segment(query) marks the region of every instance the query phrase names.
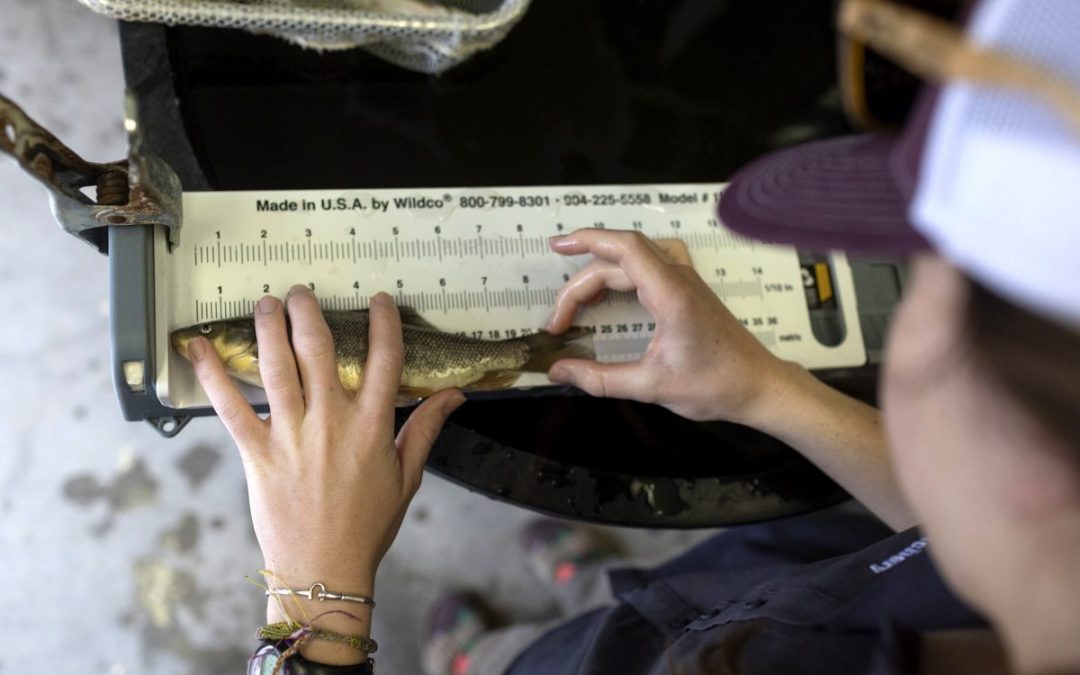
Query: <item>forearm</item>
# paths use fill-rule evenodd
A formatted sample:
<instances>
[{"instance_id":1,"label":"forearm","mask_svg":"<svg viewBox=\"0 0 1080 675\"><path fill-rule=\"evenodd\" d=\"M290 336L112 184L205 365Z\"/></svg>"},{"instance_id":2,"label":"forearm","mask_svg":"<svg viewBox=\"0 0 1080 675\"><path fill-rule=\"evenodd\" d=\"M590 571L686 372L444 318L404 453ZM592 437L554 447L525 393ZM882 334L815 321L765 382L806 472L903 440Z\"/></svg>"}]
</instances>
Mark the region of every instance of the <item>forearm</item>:
<instances>
[{"instance_id":1,"label":"forearm","mask_svg":"<svg viewBox=\"0 0 1080 675\"><path fill-rule=\"evenodd\" d=\"M823 384L801 366L790 363L781 368L776 384L763 393L747 423L793 447L839 484L886 523L898 531L916 525L916 519L900 490L889 457L882 419L879 411Z\"/></svg>"}]
</instances>

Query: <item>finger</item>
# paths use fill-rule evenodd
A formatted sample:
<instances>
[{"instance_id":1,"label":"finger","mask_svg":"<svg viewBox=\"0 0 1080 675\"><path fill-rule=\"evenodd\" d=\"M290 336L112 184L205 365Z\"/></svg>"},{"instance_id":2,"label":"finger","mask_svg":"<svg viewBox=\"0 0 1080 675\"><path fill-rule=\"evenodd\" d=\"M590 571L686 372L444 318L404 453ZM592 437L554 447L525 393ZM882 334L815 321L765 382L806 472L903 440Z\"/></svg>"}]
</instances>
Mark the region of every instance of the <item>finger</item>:
<instances>
[{"instance_id":1,"label":"finger","mask_svg":"<svg viewBox=\"0 0 1080 675\"><path fill-rule=\"evenodd\" d=\"M189 344L188 350L198 380L226 429L243 452L245 448L260 446L266 430L264 422L259 418L227 373L218 355L204 338L194 338Z\"/></svg>"},{"instance_id":2,"label":"finger","mask_svg":"<svg viewBox=\"0 0 1080 675\"><path fill-rule=\"evenodd\" d=\"M402 327L400 316L392 298L387 293L378 293L372 298L370 306L369 345L362 386L359 397L360 405L367 411L378 411L380 419L389 422L388 427L392 429L394 404L400 384L404 358Z\"/></svg>"},{"instance_id":3,"label":"finger","mask_svg":"<svg viewBox=\"0 0 1080 675\"><path fill-rule=\"evenodd\" d=\"M423 402L409 417L398 434L396 441L406 483L414 490L419 487L422 472L431 448L450 414L466 401L464 396L457 388L438 392Z\"/></svg>"},{"instance_id":4,"label":"finger","mask_svg":"<svg viewBox=\"0 0 1080 675\"><path fill-rule=\"evenodd\" d=\"M600 397L630 399L643 402L653 402L655 394L651 375L637 362L602 364L594 361L571 359L564 359L553 364L548 374L549 379L554 382L573 386L593 396Z\"/></svg>"},{"instance_id":5,"label":"finger","mask_svg":"<svg viewBox=\"0 0 1080 675\"><path fill-rule=\"evenodd\" d=\"M590 253L599 258L617 264L637 287L639 299L651 312L662 311L664 298L678 288L680 280L665 261L662 252L644 236L638 232L584 229L561 237L552 238L549 243L553 250L564 255L576 255Z\"/></svg>"},{"instance_id":6,"label":"finger","mask_svg":"<svg viewBox=\"0 0 1080 675\"><path fill-rule=\"evenodd\" d=\"M305 399L308 405L317 405L321 402L345 394L339 378L336 363L336 353L332 336L315 296L306 286L298 285L291 288L286 300L291 326L292 346L299 369Z\"/></svg>"},{"instance_id":7,"label":"finger","mask_svg":"<svg viewBox=\"0 0 1080 675\"><path fill-rule=\"evenodd\" d=\"M606 297L606 292L602 290L590 299L584 303L586 307L590 307L598 305L604 301Z\"/></svg>"},{"instance_id":8,"label":"finger","mask_svg":"<svg viewBox=\"0 0 1080 675\"><path fill-rule=\"evenodd\" d=\"M546 326L547 331L556 334L563 332L570 326L576 314L581 307L589 304L606 289L621 291L635 290L635 286L625 272L617 264L603 260L593 260L570 278L562 287L556 297L554 308Z\"/></svg>"},{"instance_id":9,"label":"finger","mask_svg":"<svg viewBox=\"0 0 1080 675\"><path fill-rule=\"evenodd\" d=\"M637 231L627 230L612 230L589 228L582 228L571 233L549 237L549 244L555 251L565 255L576 255L589 253L614 262L614 248L619 248L625 251L635 247L641 247L643 251L651 253L662 264L689 264L689 255L684 243L680 240L670 239L660 239L654 240ZM561 250L564 246L568 250Z\"/></svg>"},{"instance_id":10,"label":"finger","mask_svg":"<svg viewBox=\"0 0 1080 675\"><path fill-rule=\"evenodd\" d=\"M255 315L255 324L258 347L258 360L259 370L270 408L276 420L283 422L296 422L302 417L304 409L303 394L292 348L289 343L288 334L282 303L275 297L267 295L258 302Z\"/></svg>"}]
</instances>

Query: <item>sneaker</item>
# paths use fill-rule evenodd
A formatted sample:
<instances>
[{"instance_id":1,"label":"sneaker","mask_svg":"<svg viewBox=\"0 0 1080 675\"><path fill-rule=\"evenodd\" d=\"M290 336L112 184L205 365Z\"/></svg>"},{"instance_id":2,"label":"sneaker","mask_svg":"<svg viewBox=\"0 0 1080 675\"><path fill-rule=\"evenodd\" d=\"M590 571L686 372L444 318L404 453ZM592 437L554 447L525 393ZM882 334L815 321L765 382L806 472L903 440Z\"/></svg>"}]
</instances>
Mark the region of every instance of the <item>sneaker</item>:
<instances>
[{"instance_id":1,"label":"sneaker","mask_svg":"<svg viewBox=\"0 0 1080 675\"><path fill-rule=\"evenodd\" d=\"M453 592L444 596L433 606L423 630L421 653L422 663L425 675L466 675L470 665L469 653L481 636L492 628L490 613L479 598L473 594L462 592Z\"/></svg>"},{"instance_id":2,"label":"sneaker","mask_svg":"<svg viewBox=\"0 0 1080 675\"><path fill-rule=\"evenodd\" d=\"M584 566L598 562L616 554L616 547L591 528L580 524L548 519L537 519L527 524L521 532L520 539L530 568L540 581L553 590L569 583Z\"/></svg>"}]
</instances>

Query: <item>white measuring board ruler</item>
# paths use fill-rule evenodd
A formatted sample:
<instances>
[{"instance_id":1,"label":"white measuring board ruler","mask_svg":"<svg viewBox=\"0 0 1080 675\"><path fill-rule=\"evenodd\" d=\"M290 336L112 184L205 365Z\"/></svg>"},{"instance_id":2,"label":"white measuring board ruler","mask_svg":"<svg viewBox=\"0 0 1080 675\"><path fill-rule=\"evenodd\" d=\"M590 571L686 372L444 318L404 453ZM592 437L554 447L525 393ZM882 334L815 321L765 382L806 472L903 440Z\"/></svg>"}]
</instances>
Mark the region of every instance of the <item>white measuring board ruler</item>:
<instances>
[{"instance_id":1,"label":"white measuring board ruler","mask_svg":"<svg viewBox=\"0 0 1080 675\"><path fill-rule=\"evenodd\" d=\"M252 314L255 302L266 292L282 297L293 284L311 284L324 309L363 309L378 290L392 294L400 305L410 306L442 330L488 339L514 338L537 331L545 323L558 291L566 279L590 260L590 256L564 257L548 250L548 237L586 227L637 230L652 238L679 238L687 245L694 267L736 316L775 354L814 369L863 365L865 357L850 269L843 255L832 255L835 290L847 326L844 342L825 347L813 337L796 250L753 242L723 229L714 211L724 184L674 184L666 185L285 191L185 193L180 245L167 254L163 234L157 237L156 265L158 394L164 404L180 408L209 405L188 364L168 347L167 333L183 326ZM634 360L644 353L656 325L632 293L609 293L605 301L581 312L574 323L592 328L599 361ZM549 384L543 374L524 374L514 386L522 387ZM244 389L252 403L265 401L260 389Z\"/></svg>"}]
</instances>

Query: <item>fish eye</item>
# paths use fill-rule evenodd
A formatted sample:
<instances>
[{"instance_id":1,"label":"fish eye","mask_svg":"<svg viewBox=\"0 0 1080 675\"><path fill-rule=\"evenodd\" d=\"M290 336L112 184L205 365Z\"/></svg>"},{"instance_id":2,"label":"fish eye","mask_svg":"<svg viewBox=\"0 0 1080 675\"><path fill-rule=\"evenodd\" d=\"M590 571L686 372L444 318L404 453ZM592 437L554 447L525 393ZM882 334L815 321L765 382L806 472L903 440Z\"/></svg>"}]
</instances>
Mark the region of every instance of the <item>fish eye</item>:
<instances>
[{"instance_id":1,"label":"fish eye","mask_svg":"<svg viewBox=\"0 0 1080 675\"><path fill-rule=\"evenodd\" d=\"M199 330L200 334L206 335L211 333L213 329L210 323L207 323L200 325Z\"/></svg>"}]
</instances>

